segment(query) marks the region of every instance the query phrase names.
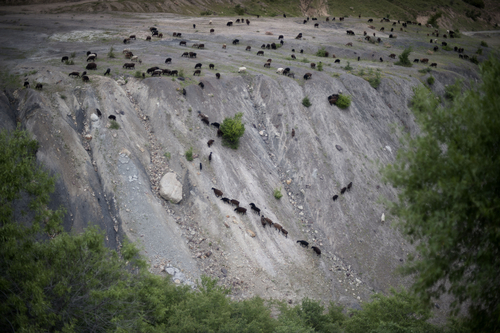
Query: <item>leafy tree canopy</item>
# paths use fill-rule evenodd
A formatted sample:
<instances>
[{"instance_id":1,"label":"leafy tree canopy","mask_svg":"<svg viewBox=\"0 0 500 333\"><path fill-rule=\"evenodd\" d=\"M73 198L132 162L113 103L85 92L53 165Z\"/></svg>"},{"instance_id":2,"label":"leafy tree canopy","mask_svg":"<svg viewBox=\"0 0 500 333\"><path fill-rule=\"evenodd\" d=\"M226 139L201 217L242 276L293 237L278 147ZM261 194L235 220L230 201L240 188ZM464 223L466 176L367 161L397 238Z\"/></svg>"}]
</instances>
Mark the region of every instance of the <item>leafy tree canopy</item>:
<instances>
[{"instance_id":1,"label":"leafy tree canopy","mask_svg":"<svg viewBox=\"0 0 500 333\"><path fill-rule=\"evenodd\" d=\"M473 332L500 332L500 284L498 279L500 271L500 86L497 81L500 76L500 63L497 59L491 58L480 66L482 82L477 88L455 96L450 105L441 106L438 99L424 87L416 88L412 107L421 126L422 135L412 139L408 138L405 149L399 150L396 162L385 169L387 178L399 191L399 197L393 211L401 218L401 228L411 241L416 242L420 258L410 261L405 270L409 274L417 274L413 289L422 301L427 303L445 293L454 295L453 313L458 313L461 304L467 307Z\"/></svg>"},{"instance_id":2,"label":"leafy tree canopy","mask_svg":"<svg viewBox=\"0 0 500 333\"><path fill-rule=\"evenodd\" d=\"M220 129L223 133L223 143L228 146L234 149L237 149L239 145L239 138L243 135L245 131L245 127L242 121L243 113L239 112L233 118L229 117L226 117L220 127Z\"/></svg>"}]
</instances>

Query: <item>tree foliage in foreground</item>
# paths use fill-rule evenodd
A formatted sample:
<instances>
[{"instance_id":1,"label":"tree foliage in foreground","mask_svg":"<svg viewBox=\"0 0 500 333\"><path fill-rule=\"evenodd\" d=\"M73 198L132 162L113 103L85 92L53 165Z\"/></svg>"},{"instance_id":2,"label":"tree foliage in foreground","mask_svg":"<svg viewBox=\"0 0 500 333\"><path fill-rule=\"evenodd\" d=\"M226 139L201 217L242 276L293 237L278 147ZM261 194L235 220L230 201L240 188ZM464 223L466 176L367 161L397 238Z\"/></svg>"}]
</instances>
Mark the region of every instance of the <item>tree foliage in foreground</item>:
<instances>
[{"instance_id":1,"label":"tree foliage in foreground","mask_svg":"<svg viewBox=\"0 0 500 333\"><path fill-rule=\"evenodd\" d=\"M33 154L38 146L27 133L19 130L10 133L0 132L0 198L1 202L0 239L0 332L188 332L254 333L371 332L388 333L411 332L434 332L440 329L425 323L430 313L418 309L408 294L402 291L389 296L374 296L373 303L365 304L362 310L352 312L350 319L343 314L343 308L331 303L327 309L318 301L303 298L302 303L292 307L283 302L265 301L258 297L241 301L232 301L228 296L229 290L217 284L217 280L202 276L196 291L186 286L176 286L168 279L148 273L148 263L139 256L137 248L131 243L123 245L120 254L105 247L104 234L94 226L77 235L62 232L60 226L63 210L52 211L46 207L49 195L54 190L54 181L36 162ZM20 197L29 197L27 211L32 209L33 223L18 223L14 211ZM455 321L454 332L459 332L463 324ZM279 312L278 318L272 317L272 310Z\"/></svg>"},{"instance_id":2,"label":"tree foliage in foreground","mask_svg":"<svg viewBox=\"0 0 500 333\"><path fill-rule=\"evenodd\" d=\"M457 313L462 304L467 307L473 332L496 332L500 331L500 222L500 86L497 81L500 76L500 62L492 57L480 66L482 82L477 88L455 96L452 105L440 106L437 98L424 87L416 88L412 104L422 130L422 135L408 141L405 149L399 151L397 161L386 169L387 178L401 192L393 210L401 219L401 228L410 240L417 243L417 249L421 258L411 261L406 267L405 273L417 275L412 289L427 303L445 293L454 295L453 313Z\"/></svg>"},{"instance_id":3,"label":"tree foliage in foreground","mask_svg":"<svg viewBox=\"0 0 500 333\"><path fill-rule=\"evenodd\" d=\"M239 138L243 135L245 131L245 127L242 121L243 113L239 112L233 118L229 117L226 117L220 127L220 129L223 133L223 144L232 148L237 149L239 145Z\"/></svg>"}]
</instances>

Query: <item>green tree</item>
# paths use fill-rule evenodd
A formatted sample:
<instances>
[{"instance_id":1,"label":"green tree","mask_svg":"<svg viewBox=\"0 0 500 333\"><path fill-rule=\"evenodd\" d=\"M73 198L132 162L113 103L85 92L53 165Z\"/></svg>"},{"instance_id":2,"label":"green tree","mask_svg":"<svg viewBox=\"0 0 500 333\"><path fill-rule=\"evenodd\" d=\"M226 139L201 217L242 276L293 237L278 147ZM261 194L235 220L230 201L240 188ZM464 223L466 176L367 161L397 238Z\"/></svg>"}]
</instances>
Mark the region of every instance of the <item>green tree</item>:
<instances>
[{"instance_id":1,"label":"green tree","mask_svg":"<svg viewBox=\"0 0 500 333\"><path fill-rule=\"evenodd\" d=\"M400 226L402 230L416 246L421 258L410 260L403 272L416 275L413 289L422 301L428 304L434 299L445 293L453 295L456 299L452 304L453 314L458 313L460 306L466 306L474 332L498 332L500 328L500 285L497 280L500 273L500 165L500 113L498 109L500 102L500 86L497 81L500 76L500 62L492 57L480 66L482 82L478 87L455 97L451 105L443 107L432 93L422 86L415 90L412 107L421 127L422 135L412 139L407 138L406 149L398 151L397 161L386 168L385 173L388 180L399 189L399 197L393 211L401 218Z\"/></svg>"},{"instance_id":2,"label":"green tree","mask_svg":"<svg viewBox=\"0 0 500 333\"><path fill-rule=\"evenodd\" d=\"M412 51L412 47L410 47L406 49L398 56L399 60L399 61L394 64L396 65L408 67L412 67L412 64L409 58L409 56Z\"/></svg>"},{"instance_id":3,"label":"green tree","mask_svg":"<svg viewBox=\"0 0 500 333\"><path fill-rule=\"evenodd\" d=\"M240 137L244 134L245 130L245 126L242 122L243 113L239 112L233 118L229 117L226 117L220 127L220 129L223 133L223 144L232 148L237 149L239 145L239 141Z\"/></svg>"}]
</instances>

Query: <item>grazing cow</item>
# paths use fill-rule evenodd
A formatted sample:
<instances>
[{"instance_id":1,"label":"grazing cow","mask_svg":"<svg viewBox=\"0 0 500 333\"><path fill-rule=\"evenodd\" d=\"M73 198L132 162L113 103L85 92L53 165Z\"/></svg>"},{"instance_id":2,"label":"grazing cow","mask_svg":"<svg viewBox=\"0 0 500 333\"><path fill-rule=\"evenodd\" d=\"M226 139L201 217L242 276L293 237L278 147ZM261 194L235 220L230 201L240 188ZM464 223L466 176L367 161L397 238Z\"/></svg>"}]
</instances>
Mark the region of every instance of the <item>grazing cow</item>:
<instances>
[{"instance_id":1,"label":"grazing cow","mask_svg":"<svg viewBox=\"0 0 500 333\"><path fill-rule=\"evenodd\" d=\"M78 72L72 72L68 74L70 75L68 76L73 76L80 77L80 73Z\"/></svg>"},{"instance_id":2,"label":"grazing cow","mask_svg":"<svg viewBox=\"0 0 500 333\"><path fill-rule=\"evenodd\" d=\"M139 60L138 56L133 56L132 58L131 56L131 61L135 61L135 62L139 61Z\"/></svg>"},{"instance_id":3,"label":"grazing cow","mask_svg":"<svg viewBox=\"0 0 500 333\"><path fill-rule=\"evenodd\" d=\"M277 231L278 229L278 233L282 230L282 226L280 224L276 223L274 223L273 226L274 226Z\"/></svg>"},{"instance_id":4,"label":"grazing cow","mask_svg":"<svg viewBox=\"0 0 500 333\"><path fill-rule=\"evenodd\" d=\"M156 70L160 68L156 66L154 67L150 67L152 68L147 69L147 74L148 74L152 73Z\"/></svg>"},{"instance_id":5,"label":"grazing cow","mask_svg":"<svg viewBox=\"0 0 500 333\"><path fill-rule=\"evenodd\" d=\"M204 49L204 44L199 44L198 47L198 49Z\"/></svg>"},{"instance_id":6,"label":"grazing cow","mask_svg":"<svg viewBox=\"0 0 500 333\"><path fill-rule=\"evenodd\" d=\"M125 63L122 68L127 69L134 69L135 67L135 63Z\"/></svg>"},{"instance_id":7,"label":"grazing cow","mask_svg":"<svg viewBox=\"0 0 500 333\"><path fill-rule=\"evenodd\" d=\"M180 56L183 57L189 57L189 52L185 52Z\"/></svg>"},{"instance_id":8,"label":"grazing cow","mask_svg":"<svg viewBox=\"0 0 500 333\"><path fill-rule=\"evenodd\" d=\"M334 195L333 197L333 201L336 201L338 199L338 195Z\"/></svg>"},{"instance_id":9,"label":"grazing cow","mask_svg":"<svg viewBox=\"0 0 500 333\"><path fill-rule=\"evenodd\" d=\"M281 231L284 236L285 234L286 239L287 238L288 232L289 231L287 231L283 228L282 227Z\"/></svg>"},{"instance_id":10,"label":"grazing cow","mask_svg":"<svg viewBox=\"0 0 500 333\"><path fill-rule=\"evenodd\" d=\"M193 52L189 52L189 58L196 58L197 57L197 53Z\"/></svg>"},{"instance_id":11,"label":"grazing cow","mask_svg":"<svg viewBox=\"0 0 500 333\"><path fill-rule=\"evenodd\" d=\"M311 63L310 66L313 70L314 69L316 68L316 64L315 63Z\"/></svg>"},{"instance_id":12,"label":"grazing cow","mask_svg":"<svg viewBox=\"0 0 500 333\"><path fill-rule=\"evenodd\" d=\"M294 135L295 137L295 129L292 129L291 135L293 139Z\"/></svg>"},{"instance_id":13,"label":"grazing cow","mask_svg":"<svg viewBox=\"0 0 500 333\"><path fill-rule=\"evenodd\" d=\"M215 74L217 79L220 79L220 75L221 77L220 73L217 73Z\"/></svg>"},{"instance_id":14,"label":"grazing cow","mask_svg":"<svg viewBox=\"0 0 500 333\"><path fill-rule=\"evenodd\" d=\"M171 64L172 58L167 58L165 61L166 64Z\"/></svg>"},{"instance_id":15,"label":"grazing cow","mask_svg":"<svg viewBox=\"0 0 500 333\"><path fill-rule=\"evenodd\" d=\"M270 49L271 47L270 43L269 45L268 43L266 46L266 49Z\"/></svg>"},{"instance_id":16,"label":"grazing cow","mask_svg":"<svg viewBox=\"0 0 500 333\"><path fill-rule=\"evenodd\" d=\"M42 83L37 83L35 89L42 90L43 86Z\"/></svg>"},{"instance_id":17,"label":"grazing cow","mask_svg":"<svg viewBox=\"0 0 500 333\"><path fill-rule=\"evenodd\" d=\"M234 39L232 42L233 45L238 45L239 43L239 39Z\"/></svg>"},{"instance_id":18,"label":"grazing cow","mask_svg":"<svg viewBox=\"0 0 500 333\"><path fill-rule=\"evenodd\" d=\"M215 195L217 196L215 197L222 197L223 193L223 192L217 189L212 187L212 191L213 190Z\"/></svg>"},{"instance_id":19,"label":"grazing cow","mask_svg":"<svg viewBox=\"0 0 500 333\"><path fill-rule=\"evenodd\" d=\"M24 84L24 88L30 88L30 85L28 81L25 81Z\"/></svg>"},{"instance_id":20,"label":"grazing cow","mask_svg":"<svg viewBox=\"0 0 500 333\"><path fill-rule=\"evenodd\" d=\"M334 63L340 63L340 59L336 59Z\"/></svg>"},{"instance_id":21,"label":"grazing cow","mask_svg":"<svg viewBox=\"0 0 500 333\"><path fill-rule=\"evenodd\" d=\"M260 217L260 212L261 210L257 207L255 207L257 206L253 203L248 204L250 205L252 210L254 210Z\"/></svg>"},{"instance_id":22,"label":"grazing cow","mask_svg":"<svg viewBox=\"0 0 500 333\"><path fill-rule=\"evenodd\" d=\"M347 35L355 35L355 33L351 30L347 30L346 33L347 31Z\"/></svg>"},{"instance_id":23,"label":"grazing cow","mask_svg":"<svg viewBox=\"0 0 500 333\"><path fill-rule=\"evenodd\" d=\"M265 219L263 215L261 217L261 223L264 228L265 228L266 224L267 224L267 220Z\"/></svg>"},{"instance_id":24,"label":"grazing cow","mask_svg":"<svg viewBox=\"0 0 500 333\"><path fill-rule=\"evenodd\" d=\"M214 29L210 29L210 33L212 34L216 31Z\"/></svg>"},{"instance_id":25,"label":"grazing cow","mask_svg":"<svg viewBox=\"0 0 500 333\"><path fill-rule=\"evenodd\" d=\"M185 45L183 46L187 46L187 45L186 41L180 41L179 45L181 46Z\"/></svg>"},{"instance_id":26,"label":"grazing cow","mask_svg":"<svg viewBox=\"0 0 500 333\"><path fill-rule=\"evenodd\" d=\"M270 68L271 63L266 63L265 62L264 67Z\"/></svg>"},{"instance_id":27,"label":"grazing cow","mask_svg":"<svg viewBox=\"0 0 500 333\"><path fill-rule=\"evenodd\" d=\"M123 38L123 43L126 44L130 43L130 39L129 38L125 38L124 40ZM149 36L145 39L148 40L149 39L150 41L151 37Z\"/></svg>"},{"instance_id":28,"label":"grazing cow","mask_svg":"<svg viewBox=\"0 0 500 333\"><path fill-rule=\"evenodd\" d=\"M196 24L193 24L193 29L197 28L196 27Z\"/></svg>"},{"instance_id":29,"label":"grazing cow","mask_svg":"<svg viewBox=\"0 0 500 333\"><path fill-rule=\"evenodd\" d=\"M418 57L416 60L415 58L413 62L415 63L418 63L419 61Z\"/></svg>"},{"instance_id":30,"label":"grazing cow","mask_svg":"<svg viewBox=\"0 0 500 333\"><path fill-rule=\"evenodd\" d=\"M96 70L97 68L97 64L95 63L89 63L88 65L87 63L86 69L89 70Z\"/></svg>"},{"instance_id":31,"label":"grazing cow","mask_svg":"<svg viewBox=\"0 0 500 333\"><path fill-rule=\"evenodd\" d=\"M162 74L166 75L170 75L171 74L171 70L167 69L162 69Z\"/></svg>"},{"instance_id":32,"label":"grazing cow","mask_svg":"<svg viewBox=\"0 0 500 333\"><path fill-rule=\"evenodd\" d=\"M240 202L234 199L230 200L232 205L237 206L235 207L239 207Z\"/></svg>"},{"instance_id":33,"label":"grazing cow","mask_svg":"<svg viewBox=\"0 0 500 333\"><path fill-rule=\"evenodd\" d=\"M247 209L242 207L238 207L234 209L234 211L240 214L245 215L247 210Z\"/></svg>"},{"instance_id":34,"label":"grazing cow","mask_svg":"<svg viewBox=\"0 0 500 333\"><path fill-rule=\"evenodd\" d=\"M440 47L436 46L432 49L436 52L440 49L438 48Z\"/></svg>"},{"instance_id":35,"label":"grazing cow","mask_svg":"<svg viewBox=\"0 0 500 333\"><path fill-rule=\"evenodd\" d=\"M228 27L233 25L233 23L234 22L231 21L227 22L226 26L228 26Z\"/></svg>"},{"instance_id":36,"label":"grazing cow","mask_svg":"<svg viewBox=\"0 0 500 333\"><path fill-rule=\"evenodd\" d=\"M146 39L146 41L151 41L151 36L147 36ZM130 41L126 39L125 41L124 39L124 43L126 43L126 41Z\"/></svg>"},{"instance_id":37,"label":"grazing cow","mask_svg":"<svg viewBox=\"0 0 500 333\"><path fill-rule=\"evenodd\" d=\"M85 82L89 82L89 77L85 75L82 75L82 81Z\"/></svg>"},{"instance_id":38,"label":"grazing cow","mask_svg":"<svg viewBox=\"0 0 500 333\"><path fill-rule=\"evenodd\" d=\"M274 224L272 220L268 218L264 217L264 215L262 215L261 219L263 218L267 223L271 228Z\"/></svg>"},{"instance_id":39,"label":"grazing cow","mask_svg":"<svg viewBox=\"0 0 500 333\"><path fill-rule=\"evenodd\" d=\"M309 243L306 241L302 240L298 240L297 243L298 243L303 247L308 248Z\"/></svg>"},{"instance_id":40,"label":"grazing cow","mask_svg":"<svg viewBox=\"0 0 500 333\"><path fill-rule=\"evenodd\" d=\"M271 44L271 49L272 49L276 50L277 48L276 44L274 43Z\"/></svg>"},{"instance_id":41,"label":"grazing cow","mask_svg":"<svg viewBox=\"0 0 500 333\"><path fill-rule=\"evenodd\" d=\"M380 62L383 62L383 58L381 57L379 58Z\"/></svg>"},{"instance_id":42,"label":"grazing cow","mask_svg":"<svg viewBox=\"0 0 500 333\"><path fill-rule=\"evenodd\" d=\"M192 45L192 48L197 48L199 44L196 43Z\"/></svg>"},{"instance_id":43,"label":"grazing cow","mask_svg":"<svg viewBox=\"0 0 500 333\"><path fill-rule=\"evenodd\" d=\"M203 82L199 82L199 84L198 85L202 88L200 89L204 89L204 83ZM209 125L207 120L206 124Z\"/></svg>"},{"instance_id":44,"label":"grazing cow","mask_svg":"<svg viewBox=\"0 0 500 333\"><path fill-rule=\"evenodd\" d=\"M391 34L390 33L389 38L396 38L398 37L394 34L395 35Z\"/></svg>"},{"instance_id":45,"label":"grazing cow","mask_svg":"<svg viewBox=\"0 0 500 333\"><path fill-rule=\"evenodd\" d=\"M172 70L171 72L171 76L175 76L173 75L178 76L178 70Z\"/></svg>"},{"instance_id":46,"label":"grazing cow","mask_svg":"<svg viewBox=\"0 0 500 333\"><path fill-rule=\"evenodd\" d=\"M250 20L246 19L246 24L249 25L250 24Z\"/></svg>"},{"instance_id":47,"label":"grazing cow","mask_svg":"<svg viewBox=\"0 0 500 333\"><path fill-rule=\"evenodd\" d=\"M97 58L93 55L87 57L87 62L91 61L94 62L95 62L95 58Z\"/></svg>"},{"instance_id":48,"label":"grazing cow","mask_svg":"<svg viewBox=\"0 0 500 333\"><path fill-rule=\"evenodd\" d=\"M315 28L319 28L319 23L315 23L314 26Z\"/></svg>"},{"instance_id":49,"label":"grazing cow","mask_svg":"<svg viewBox=\"0 0 500 333\"><path fill-rule=\"evenodd\" d=\"M209 69L214 69L214 64L209 64Z\"/></svg>"},{"instance_id":50,"label":"grazing cow","mask_svg":"<svg viewBox=\"0 0 500 333\"><path fill-rule=\"evenodd\" d=\"M230 199L223 197L225 198L221 198L222 201L228 204L230 204Z\"/></svg>"},{"instance_id":51,"label":"grazing cow","mask_svg":"<svg viewBox=\"0 0 500 333\"><path fill-rule=\"evenodd\" d=\"M186 91L184 87L182 90L182 93L185 97L186 95Z\"/></svg>"},{"instance_id":52,"label":"grazing cow","mask_svg":"<svg viewBox=\"0 0 500 333\"><path fill-rule=\"evenodd\" d=\"M368 21L369 23L373 22L373 19L369 19Z\"/></svg>"},{"instance_id":53,"label":"grazing cow","mask_svg":"<svg viewBox=\"0 0 500 333\"><path fill-rule=\"evenodd\" d=\"M437 69L437 63L431 63L430 67L436 67Z\"/></svg>"},{"instance_id":54,"label":"grazing cow","mask_svg":"<svg viewBox=\"0 0 500 333\"><path fill-rule=\"evenodd\" d=\"M246 72L246 67L240 67L238 71L238 73Z\"/></svg>"},{"instance_id":55,"label":"grazing cow","mask_svg":"<svg viewBox=\"0 0 500 333\"><path fill-rule=\"evenodd\" d=\"M347 188L345 187L344 186L341 190L341 194L344 194L346 192Z\"/></svg>"},{"instance_id":56,"label":"grazing cow","mask_svg":"<svg viewBox=\"0 0 500 333\"><path fill-rule=\"evenodd\" d=\"M160 33L156 30L154 31L152 31L152 36L158 36L159 34Z\"/></svg>"},{"instance_id":57,"label":"grazing cow","mask_svg":"<svg viewBox=\"0 0 500 333\"><path fill-rule=\"evenodd\" d=\"M61 62L68 61L69 61L69 57L67 56L63 56L61 60Z\"/></svg>"},{"instance_id":58,"label":"grazing cow","mask_svg":"<svg viewBox=\"0 0 500 333\"><path fill-rule=\"evenodd\" d=\"M114 115L110 115L109 114L108 119L116 121L116 116Z\"/></svg>"},{"instance_id":59,"label":"grazing cow","mask_svg":"<svg viewBox=\"0 0 500 333\"><path fill-rule=\"evenodd\" d=\"M136 40L136 35L131 35L130 34L129 39L133 39Z\"/></svg>"},{"instance_id":60,"label":"grazing cow","mask_svg":"<svg viewBox=\"0 0 500 333\"><path fill-rule=\"evenodd\" d=\"M345 45L347 46L351 46L352 47L353 46L352 42L350 42Z\"/></svg>"},{"instance_id":61,"label":"grazing cow","mask_svg":"<svg viewBox=\"0 0 500 333\"><path fill-rule=\"evenodd\" d=\"M278 68L276 71L277 74L283 74L284 69L282 68Z\"/></svg>"},{"instance_id":62,"label":"grazing cow","mask_svg":"<svg viewBox=\"0 0 500 333\"><path fill-rule=\"evenodd\" d=\"M222 137L224 134L222 130L218 129L217 132L217 137Z\"/></svg>"},{"instance_id":63,"label":"grazing cow","mask_svg":"<svg viewBox=\"0 0 500 333\"><path fill-rule=\"evenodd\" d=\"M385 29L383 26L380 30L380 31L384 31Z\"/></svg>"},{"instance_id":64,"label":"grazing cow","mask_svg":"<svg viewBox=\"0 0 500 333\"><path fill-rule=\"evenodd\" d=\"M155 69L151 75L154 76L161 76L163 72L162 69L156 69L156 71Z\"/></svg>"},{"instance_id":65,"label":"grazing cow","mask_svg":"<svg viewBox=\"0 0 500 333\"><path fill-rule=\"evenodd\" d=\"M360 57L359 55L357 60L360 61Z\"/></svg>"},{"instance_id":66,"label":"grazing cow","mask_svg":"<svg viewBox=\"0 0 500 333\"><path fill-rule=\"evenodd\" d=\"M394 54L390 54L389 57L393 59L395 59L396 55Z\"/></svg>"},{"instance_id":67,"label":"grazing cow","mask_svg":"<svg viewBox=\"0 0 500 333\"><path fill-rule=\"evenodd\" d=\"M428 63L429 59L425 58L421 58L423 59L420 59L420 62L426 64Z\"/></svg>"},{"instance_id":68,"label":"grazing cow","mask_svg":"<svg viewBox=\"0 0 500 333\"><path fill-rule=\"evenodd\" d=\"M442 46L447 46L447 43L446 42L442 42Z\"/></svg>"},{"instance_id":69,"label":"grazing cow","mask_svg":"<svg viewBox=\"0 0 500 333\"><path fill-rule=\"evenodd\" d=\"M377 38L377 42L380 43L381 43L381 38Z\"/></svg>"},{"instance_id":70,"label":"grazing cow","mask_svg":"<svg viewBox=\"0 0 500 333\"><path fill-rule=\"evenodd\" d=\"M284 36L283 35L279 35L278 39L281 40L279 39L284 39Z\"/></svg>"},{"instance_id":71,"label":"grazing cow","mask_svg":"<svg viewBox=\"0 0 500 333\"><path fill-rule=\"evenodd\" d=\"M350 190L352 187L352 182L350 182L347 186L347 191L351 191Z\"/></svg>"},{"instance_id":72,"label":"grazing cow","mask_svg":"<svg viewBox=\"0 0 500 333\"><path fill-rule=\"evenodd\" d=\"M226 47L226 44L223 44L222 47L222 49L226 49L227 45Z\"/></svg>"},{"instance_id":73,"label":"grazing cow","mask_svg":"<svg viewBox=\"0 0 500 333\"><path fill-rule=\"evenodd\" d=\"M220 124L218 122L214 122L209 125L213 126L217 128L220 128Z\"/></svg>"},{"instance_id":74,"label":"grazing cow","mask_svg":"<svg viewBox=\"0 0 500 333\"><path fill-rule=\"evenodd\" d=\"M339 98L339 94L334 94L329 96L328 95L328 100L330 104L330 105L335 104L335 106Z\"/></svg>"},{"instance_id":75,"label":"grazing cow","mask_svg":"<svg viewBox=\"0 0 500 333\"><path fill-rule=\"evenodd\" d=\"M251 46L247 46L245 50L247 51L251 51Z\"/></svg>"},{"instance_id":76,"label":"grazing cow","mask_svg":"<svg viewBox=\"0 0 500 333\"><path fill-rule=\"evenodd\" d=\"M304 80L307 80L312 78L312 74L311 73L307 73L303 76Z\"/></svg>"},{"instance_id":77,"label":"grazing cow","mask_svg":"<svg viewBox=\"0 0 500 333\"><path fill-rule=\"evenodd\" d=\"M303 24L306 24L307 22L307 20L305 20L304 19Z\"/></svg>"},{"instance_id":78,"label":"grazing cow","mask_svg":"<svg viewBox=\"0 0 500 333\"><path fill-rule=\"evenodd\" d=\"M202 66L202 64L201 63L197 63L195 66L195 69L203 67Z\"/></svg>"},{"instance_id":79,"label":"grazing cow","mask_svg":"<svg viewBox=\"0 0 500 333\"><path fill-rule=\"evenodd\" d=\"M200 163L200 171L202 171L202 163Z\"/></svg>"},{"instance_id":80,"label":"grazing cow","mask_svg":"<svg viewBox=\"0 0 500 333\"><path fill-rule=\"evenodd\" d=\"M207 142L208 147L212 147L211 146L214 142L214 140L212 139Z\"/></svg>"},{"instance_id":81,"label":"grazing cow","mask_svg":"<svg viewBox=\"0 0 500 333\"><path fill-rule=\"evenodd\" d=\"M318 247L312 246L312 248L316 253L318 256L321 256L321 251Z\"/></svg>"},{"instance_id":82,"label":"grazing cow","mask_svg":"<svg viewBox=\"0 0 500 333\"><path fill-rule=\"evenodd\" d=\"M158 36L158 38L163 38L163 34L161 32Z\"/></svg>"}]
</instances>

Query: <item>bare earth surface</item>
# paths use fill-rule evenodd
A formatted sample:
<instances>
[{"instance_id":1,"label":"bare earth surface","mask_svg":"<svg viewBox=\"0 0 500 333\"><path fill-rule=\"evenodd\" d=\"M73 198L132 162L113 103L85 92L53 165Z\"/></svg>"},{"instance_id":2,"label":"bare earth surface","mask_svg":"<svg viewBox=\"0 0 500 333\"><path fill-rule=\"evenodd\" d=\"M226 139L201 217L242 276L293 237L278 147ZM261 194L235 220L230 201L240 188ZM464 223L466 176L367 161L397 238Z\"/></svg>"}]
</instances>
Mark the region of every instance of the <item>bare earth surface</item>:
<instances>
[{"instance_id":1,"label":"bare earth surface","mask_svg":"<svg viewBox=\"0 0 500 333\"><path fill-rule=\"evenodd\" d=\"M105 230L108 246L118 248L125 237L140 244L155 273L172 276L176 283L193 284L203 274L219 278L221 283L232 288L232 298L246 298L254 295L297 302L305 296L356 307L374 292L386 292L390 286L408 285L395 271L413 250L391 225L394 221L383 201L396 198L396 190L382 183L379 168L394 160L403 132L418 133L409 105L413 88L432 75L436 80L432 89L439 94L458 77L468 82L477 78L477 66L461 59L452 51L430 52L435 44L429 44L430 29L412 25L402 33L396 24L397 39L388 39L391 24L375 22L376 30L368 28L367 18L334 21L302 24L302 18L249 18L251 23L226 27L227 17L183 17L171 14L102 13L78 15L67 14L49 15L35 7L2 7L4 15L0 17L2 80L18 84L18 89L7 89L0 93L0 125L12 129L17 119L42 143L37 158L59 177L53 205L67 205L66 228L78 232L92 222ZM197 115L200 110L213 122L222 122L224 118L242 112L246 130L237 151L223 146L214 126L206 126ZM174 171L183 186L183 199L178 205L167 202L158 195L160 178L168 171ZM429 65L416 64L411 68L396 66L388 54L398 54L409 45L413 46L412 58L428 58L438 66L426 74L417 71ZM184 79L169 76L134 78L153 66L184 71ZM253 201L265 216L282 225L289 233L287 238L276 230L261 225L260 217L249 209ZM87 51L97 52L97 71L87 70L88 84L67 74L85 71ZM328 104L327 96L341 91L352 97L352 104L346 111ZM246 215L235 214L234 208L215 197L212 187L222 190L225 197L238 200L248 210ZM479 41L465 37L448 41L449 45L463 47L470 55ZM128 48L141 60L132 71L124 69L123 48ZM284 45L276 50L264 49L264 56L256 56L262 44L278 43L278 35L284 35ZM296 240L305 240L322 250L321 256L298 245ZM375 90L363 77L373 77L380 72L382 84ZM165 37L146 41L150 26L155 26ZM363 39L363 30L382 38L382 43L371 43ZM289 67L296 79L277 74L277 69ZM116 116L119 130L109 128L108 115ZM189 163L183 154L192 146L196 158ZM330 58L315 57L315 52L324 46ZM60 60L74 52L73 65L67 65ZM202 63L201 76L193 76L195 63ZM353 189L340 196L340 189L353 181ZM185 51L198 53L195 59L180 57ZM138 38L125 46L122 39L134 34ZM283 196L279 201L272 196L275 188L281 189ZM321 72L310 68L311 62L324 64ZM30 89L19 88L25 78L32 84ZM301 102L307 96L313 105L306 109ZM267 59L272 59L271 69L262 67ZM312 73L312 80L303 80L304 73ZM355 31L355 37L346 35L347 28ZM112 46L116 58L106 56ZM43 90L35 90L35 83L43 83ZM171 37L173 32L182 32L182 38ZM103 116L91 118L98 108ZM203 42L204 50L191 47ZM216 140L212 147L206 146L209 139ZM167 57L172 58L172 64L164 64ZM102 76L108 67L112 75ZM377 31L384 25L388 33ZM294 37L303 32L302 41ZM237 73L243 65L247 72ZM348 61L353 69L345 69Z\"/></svg>"}]
</instances>

